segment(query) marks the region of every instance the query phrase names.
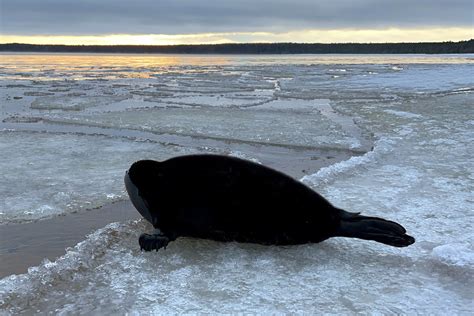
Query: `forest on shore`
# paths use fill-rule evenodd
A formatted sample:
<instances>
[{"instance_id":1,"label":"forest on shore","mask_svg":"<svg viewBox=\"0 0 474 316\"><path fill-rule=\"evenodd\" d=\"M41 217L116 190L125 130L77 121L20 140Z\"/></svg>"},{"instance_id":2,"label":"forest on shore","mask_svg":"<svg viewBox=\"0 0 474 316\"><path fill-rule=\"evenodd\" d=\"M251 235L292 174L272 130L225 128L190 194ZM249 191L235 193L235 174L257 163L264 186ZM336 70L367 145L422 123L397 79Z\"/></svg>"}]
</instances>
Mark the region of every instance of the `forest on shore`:
<instances>
[{"instance_id":1,"label":"forest on shore","mask_svg":"<svg viewBox=\"0 0 474 316\"><path fill-rule=\"evenodd\" d=\"M303 43L249 43L215 44L187 45L45 45L12 43L4 44L0 44L0 52L31 52L54 53L97 53L168 54L449 54L474 53L474 38L466 41L452 42L432 42L410 43L341 43L329 44L315 43L311 44Z\"/></svg>"}]
</instances>

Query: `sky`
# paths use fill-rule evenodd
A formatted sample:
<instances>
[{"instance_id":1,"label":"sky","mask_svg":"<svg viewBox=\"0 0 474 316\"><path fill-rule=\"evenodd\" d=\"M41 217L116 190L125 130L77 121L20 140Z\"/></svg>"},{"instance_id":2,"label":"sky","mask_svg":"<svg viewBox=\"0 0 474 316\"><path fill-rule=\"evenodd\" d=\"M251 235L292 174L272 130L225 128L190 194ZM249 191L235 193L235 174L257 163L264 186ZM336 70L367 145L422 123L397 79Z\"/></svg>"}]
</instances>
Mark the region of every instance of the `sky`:
<instances>
[{"instance_id":1,"label":"sky","mask_svg":"<svg viewBox=\"0 0 474 316\"><path fill-rule=\"evenodd\" d=\"M71 44L129 44L146 45L239 43L246 42L299 42L303 43L370 42L458 41L474 38L474 1L470 0L283 0L89 0L0 0L0 43Z\"/></svg>"}]
</instances>

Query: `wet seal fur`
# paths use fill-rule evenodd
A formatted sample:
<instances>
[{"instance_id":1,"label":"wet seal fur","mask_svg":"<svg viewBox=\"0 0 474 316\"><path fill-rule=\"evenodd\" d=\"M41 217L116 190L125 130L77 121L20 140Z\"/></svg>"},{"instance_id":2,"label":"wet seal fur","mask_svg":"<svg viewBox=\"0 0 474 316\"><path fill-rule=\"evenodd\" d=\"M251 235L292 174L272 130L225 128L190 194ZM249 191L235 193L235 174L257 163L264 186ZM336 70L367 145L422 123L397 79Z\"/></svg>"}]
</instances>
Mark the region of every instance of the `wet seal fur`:
<instances>
[{"instance_id":1,"label":"wet seal fur","mask_svg":"<svg viewBox=\"0 0 474 316\"><path fill-rule=\"evenodd\" d=\"M133 204L140 214L154 226L155 232L142 234L139 239L140 248L146 251L157 250L167 246L169 242L181 236L210 239L220 241L230 241L256 243L267 245L285 245L320 242L331 237L350 237L371 240L397 247L404 247L414 243L415 239L407 234L405 229L397 223L379 218L362 216L357 213L351 213L335 207L323 197L302 183L274 169L248 161L232 157L215 155L191 155L177 157L161 162L150 160L135 161L126 173L125 180L126 188Z\"/></svg>"}]
</instances>

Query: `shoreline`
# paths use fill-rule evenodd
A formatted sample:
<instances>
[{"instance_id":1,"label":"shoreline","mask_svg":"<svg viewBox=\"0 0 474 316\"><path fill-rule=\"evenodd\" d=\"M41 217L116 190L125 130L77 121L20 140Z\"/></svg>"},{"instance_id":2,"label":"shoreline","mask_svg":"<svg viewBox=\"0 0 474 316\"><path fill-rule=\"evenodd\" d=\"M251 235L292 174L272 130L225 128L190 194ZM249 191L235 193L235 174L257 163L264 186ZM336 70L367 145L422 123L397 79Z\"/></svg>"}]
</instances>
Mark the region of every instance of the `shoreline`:
<instances>
[{"instance_id":1,"label":"shoreline","mask_svg":"<svg viewBox=\"0 0 474 316\"><path fill-rule=\"evenodd\" d=\"M112 222L133 220L141 218L140 214L136 211L129 200L124 200L105 205L99 208L58 216L52 218L26 223L20 223L4 225L0 225L0 234L2 241L0 245L0 278L15 274L22 274L27 272L29 267L36 266L46 259L52 261L65 254L67 248L75 245L84 239L87 235L104 226Z\"/></svg>"},{"instance_id":2,"label":"shoreline","mask_svg":"<svg viewBox=\"0 0 474 316\"><path fill-rule=\"evenodd\" d=\"M371 54L437 54L444 53L451 54L474 53L474 42L472 38L453 42L399 42L377 43L299 43L295 42L253 43L231 43L209 44L187 44L165 45L83 45L49 44L9 43L0 43L0 51L19 52L37 52L108 53L114 53L151 54L155 53L168 54L236 54L243 55L254 54L258 55L267 54L277 55L288 54Z\"/></svg>"}]
</instances>

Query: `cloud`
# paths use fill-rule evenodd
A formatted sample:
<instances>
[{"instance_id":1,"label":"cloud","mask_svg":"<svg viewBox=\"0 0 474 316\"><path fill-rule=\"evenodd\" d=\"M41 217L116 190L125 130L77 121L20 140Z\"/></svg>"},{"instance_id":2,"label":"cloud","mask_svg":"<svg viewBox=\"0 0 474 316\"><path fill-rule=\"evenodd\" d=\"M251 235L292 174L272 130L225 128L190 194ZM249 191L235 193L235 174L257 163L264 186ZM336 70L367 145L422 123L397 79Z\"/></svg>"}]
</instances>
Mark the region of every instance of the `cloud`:
<instances>
[{"instance_id":1,"label":"cloud","mask_svg":"<svg viewBox=\"0 0 474 316\"><path fill-rule=\"evenodd\" d=\"M262 32L205 33L168 35L158 34L141 34L135 35L125 34L103 35L50 35L46 36L38 35L34 36L0 35L0 43L58 44L81 45L163 45L186 44L203 44L267 42L329 43L356 42L421 42L458 41L473 38L474 34L471 28L454 28L402 29L391 28L387 29L344 29L322 30L315 29L280 33Z\"/></svg>"},{"instance_id":2,"label":"cloud","mask_svg":"<svg viewBox=\"0 0 474 316\"><path fill-rule=\"evenodd\" d=\"M345 28L362 29L452 27L473 27L472 15L473 5L471 0L357 0L338 0L328 1L306 0L237 0L233 1L219 0L77 0L1 0L0 9L1 20L0 30L3 35L94 35L117 34L166 34L170 35L183 34L239 32L265 32L280 33L308 29L341 29Z\"/></svg>"}]
</instances>

